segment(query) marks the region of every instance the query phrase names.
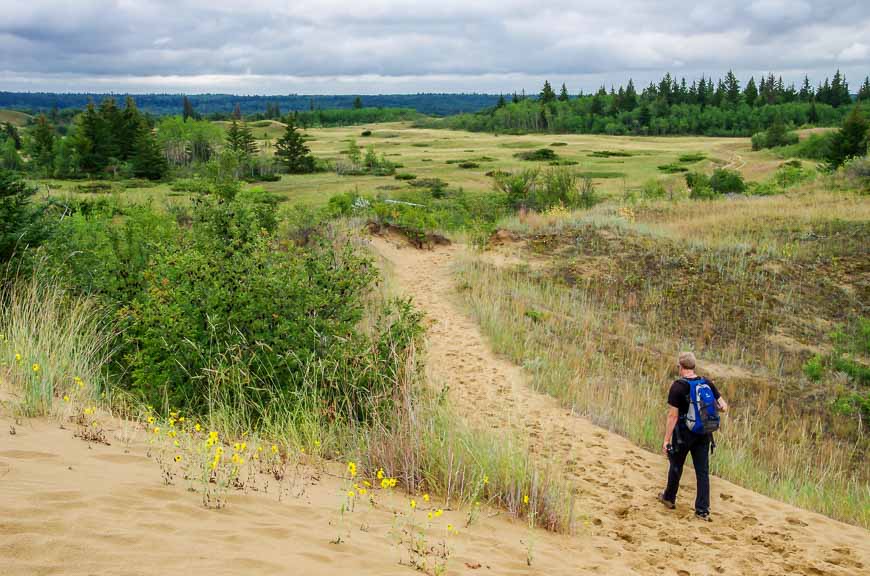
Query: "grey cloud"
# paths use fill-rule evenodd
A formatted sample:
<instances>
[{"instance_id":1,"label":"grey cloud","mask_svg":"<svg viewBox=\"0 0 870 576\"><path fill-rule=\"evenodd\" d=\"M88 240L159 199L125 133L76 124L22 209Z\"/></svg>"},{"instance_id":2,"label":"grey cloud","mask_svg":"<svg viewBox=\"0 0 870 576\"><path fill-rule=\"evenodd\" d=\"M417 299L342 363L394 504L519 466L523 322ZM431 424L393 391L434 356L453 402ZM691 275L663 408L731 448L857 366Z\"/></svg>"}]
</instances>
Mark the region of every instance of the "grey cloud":
<instances>
[{"instance_id":1,"label":"grey cloud","mask_svg":"<svg viewBox=\"0 0 870 576\"><path fill-rule=\"evenodd\" d=\"M0 26L0 83L6 87L67 85L78 90L109 84L119 91L163 81L170 87L198 86L256 91L302 91L304 85L331 92L384 91L397 86L407 91L462 88L505 91L531 86L522 83L549 76L554 82L569 78L588 89L592 82L653 78L667 71L690 77L697 73L720 74L731 67L743 75L770 69L796 78L806 72L816 79L842 65L854 83L870 71L870 5L847 0L769 0L698 2L630 1L624 2L507 0L498 4L462 1L365 0L354 3L335 0L249 0L243 3L227 0L80 0L76 2L31 0L6 8Z\"/></svg>"}]
</instances>

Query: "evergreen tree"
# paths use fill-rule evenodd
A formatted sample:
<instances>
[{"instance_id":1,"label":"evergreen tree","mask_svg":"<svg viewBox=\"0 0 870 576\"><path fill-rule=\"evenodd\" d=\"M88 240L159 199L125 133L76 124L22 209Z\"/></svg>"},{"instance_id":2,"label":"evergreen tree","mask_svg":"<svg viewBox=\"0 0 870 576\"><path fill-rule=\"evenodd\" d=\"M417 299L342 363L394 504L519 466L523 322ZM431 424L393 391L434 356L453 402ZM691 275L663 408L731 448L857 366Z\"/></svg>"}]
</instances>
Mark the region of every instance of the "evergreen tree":
<instances>
[{"instance_id":1,"label":"evergreen tree","mask_svg":"<svg viewBox=\"0 0 870 576\"><path fill-rule=\"evenodd\" d=\"M286 167L288 172L294 174L309 173L314 171L315 163L312 155L302 136L293 124L288 124L282 137L276 142L275 149L276 147L275 155Z\"/></svg>"},{"instance_id":2,"label":"evergreen tree","mask_svg":"<svg viewBox=\"0 0 870 576\"><path fill-rule=\"evenodd\" d=\"M747 83L743 93L743 97L746 104L750 106L755 106L758 100L758 90L755 82L754 77L750 77L749 81Z\"/></svg>"},{"instance_id":3,"label":"evergreen tree","mask_svg":"<svg viewBox=\"0 0 870 576\"><path fill-rule=\"evenodd\" d=\"M832 168L837 168L850 158L863 156L867 154L868 142L868 123L861 113L860 106L855 105L845 120L841 128L835 135L832 141L829 162Z\"/></svg>"},{"instance_id":4,"label":"evergreen tree","mask_svg":"<svg viewBox=\"0 0 870 576\"><path fill-rule=\"evenodd\" d=\"M105 153L110 162L120 159L120 149L118 137L122 130L122 120L121 111L117 106L115 99L112 97L107 97L101 103L99 109L99 114L106 129L106 135L104 145Z\"/></svg>"},{"instance_id":5,"label":"evergreen tree","mask_svg":"<svg viewBox=\"0 0 870 576\"><path fill-rule=\"evenodd\" d=\"M857 94L857 98L859 102L863 102L870 101L870 76L864 78L865 79Z\"/></svg>"},{"instance_id":6,"label":"evergreen tree","mask_svg":"<svg viewBox=\"0 0 870 576\"><path fill-rule=\"evenodd\" d=\"M247 156L254 155L257 151L257 146L252 132L246 123L239 124L236 120L233 120L227 132L227 147L234 152Z\"/></svg>"},{"instance_id":7,"label":"evergreen tree","mask_svg":"<svg viewBox=\"0 0 870 576\"><path fill-rule=\"evenodd\" d=\"M185 94L183 97L183 111L182 116L184 123L189 119L195 119L196 114L192 105L188 97Z\"/></svg>"},{"instance_id":8,"label":"evergreen tree","mask_svg":"<svg viewBox=\"0 0 870 576\"><path fill-rule=\"evenodd\" d=\"M506 106L506 102L503 95L501 94L500 93L496 106L497 110L499 108L503 108Z\"/></svg>"},{"instance_id":9,"label":"evergreen tree","mask_svg":"<svg viewBox=\"0 0 870 576\"><path fill-rule=\"evenodd\" d=\"M829 102L831 106L836 107L851 103L851 97L845 77L838 69L835 73L831 82L830 89Z\"/></svg>"},{"instance_id":10,"label":"evergreen tree","mask_svg":"<svg viewBox=\"0 0 870 576\"><path fill-rule=\"evenodd\" d=\"M801 102L808 102L812 100L814 95L814 90L810 84L809 79L806 74L800 90L798 94L798 97Z\"/></svg>"},{"instance_id":11,"label":"evergreen tree","mask_svg":"<svg viewBox=\"0 0 870 576\"><path fill-rule=\"evenodd\" d=\"M20 150L22 146L21 138L17 127L10 122L6 121L3 127L3 132L8 140L12 141L14 146L16 150Z\"/></svg>"},{"instance_id":12,"label":"evergreen tree","mask_svg":"<svg viewBox=\"0 0 870 576\"><path fill-rule=\"evenodd\" d=\"M10 172L0 169L0 263L8 262L16 252L20 252L24 248L37 243L41 236L40 231L36 224L40 215L39 211L33 208L30 201L36 190Z\"/></svg>"},{"instance_id":13,"label":"evergreen tree","mask_svg":"<svg viewBox=\"0 0 870 576\"><path fill-rule=\"evenodd\" d=\"M549 82L550 81L545 81L544 85L540 94L539 98L542 104L548 104L552 102L556 99L556 96Z\"/></svg>"},{"instance_id":14,"label":"evergreen tree","mask_svg":"<svg viewBox=\"0 0 870 576\"><path fill-rule=\"evenodd\" d=\"M514 92L512 96L512 103L514 103L515 104L519 102L519 98L516 92Z\"/></svg>"},{"instance_id":15,"label":"evergreen tree","mask_svg":"<svg viewBox=\"0 0 870 576\"><path fill-rule=\"evenodd\" d=\"M632 111L636 108L637 104L637 93L632 79L630 78L626 87L622 102L622 109L628 111Z\"/></svg>"},{"instance_id":16,"label":"evergreen tree","mask_svg":"<svg viewBox=\"0 0 870 576\"><path fill-rule=\"evenodd\" d=\"M140 113L132 96L127 96L125 102L125 107L121 114L121 124L117 138L119 154L120 159L125 160L129 160L133 153L134 146L141 132L147 129L144 119Z\"/></svg>"},{"instance_id":17,"label":"evergreen tree","mask_svg":"<svg viewBox=\"0 0 870 576\"><path fill-rule=\"evenodd\" d=\"M724 84L725 88L725 100L731 104L736 105L739 103L741 94L739 82L732 70L729 70L726 76Z\"/></svg>"},{"instance_id":18,"label":"evergreen tree","mask_svg":"<svg viewBox=\"0 0 870 576\"><path fill-rule=\"evenodd\" d=\"M89 102L84 112L77 116L76 125L74 147L79 163L79 167L84 173L93 174L101 172L108 166L112 151L110 129L105 121L95 108L93 102Z\"/></svg>"},{"instance_id":19,"label":"evergreen tree","mask_svg":"<svg viewBox=\"0 0 870 576\"><path fill-rule=\"evenodd\" d=\"M23 162L16 148L13 140L7 139L0 147L0 168L7 170L17 171L23 169Z\"/></svg>"},{"instance_id":20,"label":"evergreen tree","mask_svg":"<svg viewBox=\"0 0 870 576\"><path fill-rule=\"evenodd\" d=\"M159 180L166 174L168 167L166 159L154 135L151 130L143 129L140 132L134 146L131 162L133 173L136 177L145 178L151 180Z\"/></svg>"},{"instance_id":21,"label":"evergreen tree","mask_svg":"<svg viewBox=\"0 0 870 576\"><path fill-rule=\"evenodd\" d=\"M563 83L561 87L560 93L558 99L561 101L566 102L570 99L565 83Z\"/></svg>"},{"instance_id":22,"label":"evergreen tree","mask_svg":"<svg viewBox=\"0 0 870 576\"><path fill-rule=\"evenodd\" d=\"M363 105L362 100L360 96L356 96L354 99L353 104L353 108L356 109L362 109Z\"/></svg>"},{"instance_id":23,"label":"evergreen tree","mask_svg":"<svg viewBox=\"0 0 870 576\"><path fill-rule=\"evenodd\" d=\"M40 114L37 118L32 137L32 142L30 154L36 165L42 168L49 168L53 165L54 159L54 142L55 138L54 129L49 122L45 114Z\"/></svg>"},{"instance_id":24,"label":"evergreen tree","mask_svg":"<svg viewBox=\"0 0 870 576\"><path fill-rule=\"evenodd\" d=\"M815 98L812 98L809 109L808 114L808 123L812 124L816 124L818 121L818 114L816 106L816 102Z\"/></svg>"}]
</instances>

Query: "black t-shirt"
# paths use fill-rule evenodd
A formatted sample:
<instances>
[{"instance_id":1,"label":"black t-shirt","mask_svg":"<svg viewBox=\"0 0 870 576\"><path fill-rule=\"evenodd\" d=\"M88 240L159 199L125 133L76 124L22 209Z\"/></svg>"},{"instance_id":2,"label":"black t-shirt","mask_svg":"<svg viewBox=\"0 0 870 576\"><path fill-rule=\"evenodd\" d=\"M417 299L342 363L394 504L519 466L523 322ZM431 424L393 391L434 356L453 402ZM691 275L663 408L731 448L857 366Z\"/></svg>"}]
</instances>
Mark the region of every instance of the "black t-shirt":
<instances>
[{"instance_id":1,"label":"black t-shirt","mask_svg":"<svg viewBox=\"0 0 870 576\"><path fill-rule=\"evenodd\" d=\"M678 408L679 417L685 416L688 412L689 408L689 401L688 397L690 390L688 382L682 379L678 379L673 382L668 395L668 405ZM720 394L714 384L708 380L711 389L716 399L720 399Z\"/></svg>"}]
</instances>

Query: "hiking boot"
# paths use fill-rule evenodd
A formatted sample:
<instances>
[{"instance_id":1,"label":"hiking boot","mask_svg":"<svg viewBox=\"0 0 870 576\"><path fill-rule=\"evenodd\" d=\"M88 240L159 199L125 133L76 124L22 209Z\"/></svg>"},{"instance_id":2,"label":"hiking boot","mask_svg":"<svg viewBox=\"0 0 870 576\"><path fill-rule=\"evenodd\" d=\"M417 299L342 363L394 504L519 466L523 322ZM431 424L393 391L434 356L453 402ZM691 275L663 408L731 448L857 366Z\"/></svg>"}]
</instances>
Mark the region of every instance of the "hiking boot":
<instances>
[{"instance_id":1,"label":"hiking boot","mask_svg":"<svg viewBox=\"0 0 870 576\"><path fill-rule=\"evenodd\" d=\"M695 516L699 519L707 522L711 522L712 520L709 511L695 511Z\"/></svg>"},{"instance_id":2,"label":"hiking boot","mask_svg":"<svg viewBox=\"0 0 870 576\"><path fill-rule=\"evenodd\" d=\"M661 493L658 498L663 503L666 508L671 509L675 509L675 502L666 499L664 493Z\"/></svg>"}]
</instances>

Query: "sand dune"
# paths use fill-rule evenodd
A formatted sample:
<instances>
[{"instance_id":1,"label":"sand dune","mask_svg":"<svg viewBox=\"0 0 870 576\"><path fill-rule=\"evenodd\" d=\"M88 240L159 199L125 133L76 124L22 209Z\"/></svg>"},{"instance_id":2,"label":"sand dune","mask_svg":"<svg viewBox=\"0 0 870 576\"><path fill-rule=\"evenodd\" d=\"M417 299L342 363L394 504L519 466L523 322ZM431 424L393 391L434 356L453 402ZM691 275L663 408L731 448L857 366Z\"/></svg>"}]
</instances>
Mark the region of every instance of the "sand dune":
<instances>
[{"instance_id":1,"label":"sand dune","mask_svg":"<svg viewBox=\"0 0 870 576\"><path fill-rule=\"evenodd\" d=\"M419 251L378 238L373 245L393 267L398 284L429 315L428 375L435 384L449 384L456 403L471 423L490 429L516 430L526 435L538 457L562 463L577 491L577 532L570 536L529 530L525 524L490 509L468 528L463 510L448 510L425 530L429 545L448 544L447 574L689 574L785 574L870 575L870 532L775 501L716 478L712 479L714 523L694 520L689 503L694 497L689 471L677 511L664 510L656 500L667 467L664 459L563 410L554 399L528 389L521 369L491 353L475 324L455 307L450 266L458 247ZM85 442L53 420L15 420L0 415L0 575L75 574L149 575L190 571L197 574L413 574L415 570L399 561L406 557L397 541L409 513L407 497L395 492L379 492L374 506L362 502L340 521L339 508L345 496L340 466L312 462L267 491L232 492L224 510L204 509L198 493L189 491L183 479L164 487L158 465L149 457L144 432L118 421L107 429L110 446ZM458 527L458 534L446 535L447 524ZM425 513L418 510L419 524L426 524Z\"/></svg>"},{"instance_id":2,"label":"sand dune","mask_svg":"<svg viewBox=\"0 0 870 576\"><path fill-rule=\"evenodd\" d=\"M469 420L489 429L515 429L527 437L534 452L543 459L560 463L576 485L578 514L593 523L592 533L605 539L594 548L600 558L620 557L630 571L640 574L670 573L707 574L870 574L870 532L768 498L717 478L712 479L713 524L696 521L691 506L695 496L691 468L685 473L677 511L665 510L656 499L666 477L667 462L663 457L641 449L625 439L568 412L554 399L529 389L520 368L491 352L476 324L458 309L450 266L462 247L450 246L422 252L408 247L400 240L375 238L372 245L390 265L399 285L429 317L428 375L431 382L449 384L455 405Z\"/></svg>"}]
</instances>

